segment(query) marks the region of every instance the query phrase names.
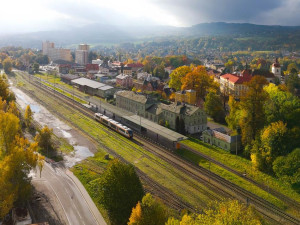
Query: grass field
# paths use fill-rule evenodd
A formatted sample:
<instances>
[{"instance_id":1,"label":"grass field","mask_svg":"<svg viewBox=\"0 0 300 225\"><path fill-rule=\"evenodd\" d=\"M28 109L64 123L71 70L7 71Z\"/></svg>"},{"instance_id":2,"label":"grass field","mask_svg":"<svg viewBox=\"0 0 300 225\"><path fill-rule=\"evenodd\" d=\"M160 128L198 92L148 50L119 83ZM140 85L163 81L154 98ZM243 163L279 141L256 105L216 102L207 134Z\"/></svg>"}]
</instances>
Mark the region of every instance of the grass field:
<instances>
[{"instance_id":1,"label":"grass field","mask_svg":"<svg viewBox=\"0 0 300 225\"><path fill-rule=\"evenodd\" d=\"M263 198L284 210L288 207L280 200L266 192L262 190L256 186L234 174L226 170L221 167L209 162L209 161L196 154L184 149L178 149L176 153L189 161L193 162L193 163L209 170L216 174L237 185L253 193L262 198Z\"/></svg>"},{"instance_id":2,"label":"grass field","mask_svg":"<svg viewBox=\"0 0 300 225\"><path fill-rule=\"evenodd\" d=\"M93 120L78 113L75 113L66 106L57 103L57 101L51 97L40 94L39 90L27 83L23 86L32 90L40 100L49 106L48 109L55 114L55 112L64 115L64 119L68 121L70 125L74 125L96 139L97 139L100 144L112 150L127 161L133 164L152 179L169 189L185 201L197 208L202 208L206 206L209 201L223 198L221 196L213 192L206 187L183 173L154 155L146 151L139 146L120 135L116 138L110 135L107 128ZM104 147L100 148L105 151Z\"/></svg>"},{"instance_id":3,"label":"grass field","mask_svg":"<svg viewBox=\"0 0 300 225\"><path fill-rule=\"evenodd\" d=\"M182 143L202 153L207 155L212 158L239 172L244 173L246 172L247 176L260 183L266 184L276 190L296 201L300 202L300 194L295 191L290 185L279 180L269 175L259 171L255 170L252 166L251 161L236 155L232 154L221 149L213 146L208 145L199 140L190 138L192 139L182 141Z\"/></svg>"}]
</instances>

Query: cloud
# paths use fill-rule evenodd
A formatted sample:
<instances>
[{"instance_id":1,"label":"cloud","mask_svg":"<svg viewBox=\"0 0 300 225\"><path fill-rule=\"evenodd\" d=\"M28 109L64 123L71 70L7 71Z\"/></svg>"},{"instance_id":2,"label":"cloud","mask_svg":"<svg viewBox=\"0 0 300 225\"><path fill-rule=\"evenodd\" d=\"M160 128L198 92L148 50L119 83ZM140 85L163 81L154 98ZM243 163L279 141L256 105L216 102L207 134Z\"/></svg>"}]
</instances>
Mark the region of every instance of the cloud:
<instances>
[{"instance_id":1,"label":"cloud","mask_svg":"<svg viewBox=\"0 0 300 225\"><path fill-rule=\"evenodd\" d=\"M219 0L183 0L155 0L157 4L166 9L167 9L175 15L181 20L183 24L187 25L191 25L203 22L249 22L256 21L257 16L259 16L263 14L279 8L283 6L286 0ZM257 21L263 23L266 21Z\"/></svg>"},{"instance_id":2,"label":"cloud","mask_svg":"<svg viewBox=\"0 0 300 225\"><path fill-rule=\"evenodd\" d=\"M0 33L11 32L17 32L71 28L96 23L119 25L159 25L189 26L204 22L244 22L260 24L279 25L300 25L300 0L125 0L30 0L10 0L2 2L1 7L0 19L5 22L0 24Z\"/></svg>"}]
</instances>

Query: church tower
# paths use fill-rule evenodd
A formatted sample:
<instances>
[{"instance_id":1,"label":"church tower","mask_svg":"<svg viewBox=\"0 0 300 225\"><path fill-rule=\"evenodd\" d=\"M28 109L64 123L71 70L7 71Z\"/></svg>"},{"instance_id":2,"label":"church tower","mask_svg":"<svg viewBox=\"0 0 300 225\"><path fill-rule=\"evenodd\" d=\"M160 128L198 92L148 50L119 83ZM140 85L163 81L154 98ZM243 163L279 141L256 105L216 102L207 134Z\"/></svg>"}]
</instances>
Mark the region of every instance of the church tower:
<instances>
[{"instance_id":1,"label":"church tower","mask_svg":"<svg viewBox=\"0 0 300 225\"><path fill-rule=\"evenodd\" d=\"M281 83L281 67L278 61L278 58L276 58L274 63L272 65L272 73L273 73L275 77L277 77L280 83Z\"/></svg>"}]
</instances>

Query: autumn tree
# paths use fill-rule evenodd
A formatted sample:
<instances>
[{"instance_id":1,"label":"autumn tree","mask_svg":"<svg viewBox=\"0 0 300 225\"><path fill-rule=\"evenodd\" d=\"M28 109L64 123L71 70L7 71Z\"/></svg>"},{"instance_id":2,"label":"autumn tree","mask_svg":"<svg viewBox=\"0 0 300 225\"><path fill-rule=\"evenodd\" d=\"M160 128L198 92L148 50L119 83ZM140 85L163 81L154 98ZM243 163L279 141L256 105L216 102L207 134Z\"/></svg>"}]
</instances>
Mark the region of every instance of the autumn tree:
<instances>
[{"instance_id":1,"label":"autumn tree","mask_svg":"<svg viewBox=\"0 0 300 225\"><path fill-rule=\"evenodd\" d=\"M174 88L177 91L181 90L182 82L182 78L186 76L187 74L191 72L191 67L187 66L181 66L172 71L172 73L170 75L170 79L169 84L170 88Z\"/></svg>"},{"instance_id":2,"label":"autumn tree","mask_svg":"<svg viewBox=\"0 0 300 225\"><path fill-rule=\"evenodd\" d=\"M193 68L191 72L189 72L186 76L181 79L182 84L181 88L182 90L186 90L191 89L196 91L198 97L204 99L204 98L208 92L213 91L217 92L218 88L218 85L214 80L212 76L208 75L208 74L205 67L203 66L198 66Z\"/></svg>"},{"instance_id":3,"label":"autumn tree","mask_svg":"<svg viewBox=\"0 0 300 225\"><path fill-rule=\"evenodd\" d=\"M35 141L37 142L39 147L42 153L43 151L45 154L47 150L47 156L50 150L50 152L54 150L55 150L54 144L52 138L53 134L53 130L48 127L49 126L44 126L35 137Z\"/></svg>"},{"instance_id":4,"label":"autumn tree","mask_svg":"<svg viewBox=\"0 0 300 225\"><path fill-rule=\"evenodd\" d=\"M15 100L15 96L12 91L9 90L8 85L7 77L4 75L0 75L0 96L2 99L7 101L8 102Z\"/></svg>"},{"instance_id":5,"label":"autumn tree","mask_svg":"<svg viewBox=\"0 0 300 225\"><path fill-rule=\"evenodd\" d=\"M8 56L3 62L3 67L6 74L10 74L12 70L12 64L13 66L12 61Z\"/></svg>"},{"instance_id":6,"label":"autumn tree","mask_svg":"<svg viewBox=\"0 0 300 225\"><path fill-rule=\"evenodd\" d=\"M164 225L168 219L166 207L157 199L153 198L151 194L147 193L143 198L141 204L139 201L136 206L136 207L132 209L132 211L131 215L129 219L128 225L149 225L153 224L158 225Z\"/></svg>"},{"instance_id":7,"label":"autumn tree","mask_svg":"<svg viewBox=\"0 0 300 225\"><path fill-rule=\"evenodd\" d=\"M209 92L206 97L205 100L204 106L206 113L212 117L214 121L219 122L224 122L225 117L225 113L222 102L221 97L214 92Z\"/></svg>"},{"instance_id":8,"label":"autumn tree","mask_svg":"<svg viewBox=\"0 0 300 225\"><path fill-rule=\"evenodd\" d=\"M286 156L281 156L277 158L276 159L273 163L273 170L278 178L287 181L291 183L300 184L300 148L296 149Z\"/></svg>"},{"instance_id":9,"label":"autumn tree","mask_svg":"<svg viewBox=\"0 0 300 225\"><path fill-rule=\"evenodd\" d=\"M233 96L230 96L229 99L228 103L229 109L229 113L225 118L228 125L231 130L237 130L239 126L239 122L241 117L241 111L240 107L239 102L236 101Z\"/></svg>"},{"instance_id":10,"label":"autumn tree","mask_svg":"<svg viewBox=\"0 0 300 225\"><path fill-rule=\"evenodd\" d=\"M33 117L32 119L33 114L32 109L31 111L30 105L27 105L26 109L25 110L24 118L25 124L27 128L30 128L31 124Z\"/></svg>"},{"instance_id":11,"label":"autumn tree","mask_svg":"<svg viewBox=\"0 0 300 225\"><path fill-rule=\"evenodd\" d=\"M110 162L106 170L99 179L93 181L90 185L94 197L98 203L102 205L108 212L109 217L112 224L121 225L126 224L129 219L131 212L132 208L141 200L144 194L143 188L138 176L137 175L134 168L130 163L129 165L122 163L116 159L114 159L114 160Z\"/></svg>"},{"instance_id":12,"label":"autumn tree","mask_svg":"<svg viewBox=\"0 0 300 225\"><path fill-rule=\"evenodd\" d=\"M15 203L24 203L28 198L31 190L30 179L28 175L31 169L35 167L38 159L36 153L37 147L37 143L31 143L26 139L18 137L20 131L19 126L19 119L12 113L0 111L0 145L4 147L0 147L0 219L6 215Z\"/></svg>"},{"instance_id":13,"label":"autumn tree","mask_svg":"<svg viewBox=\"0 0 300 225\"><path fill-rule=\"evenodd\" d=\"M252 152L251 158L253 163L255 167L261 170L266 170L271 171L273 162L278 156L282 156L288 154L290 150L289 144L290 136L287 128L285 124L281 121L272 123L263 130L260 137L256 141L253 147Z\"/></svg>"},{"instance_id":14,"label":"autumn tree","mask_svg":"<svg viewBox=\"0 0 300 225\"><path fill-rule=\"evenodd\" d=\"M300 102L299 98L298 98L294 96L290 93L285 91L280 90L278 86L275 86L274 84L270 84L263 89L268 93L269 97L268 101L266 102L265 107L266 119L267 123L270 123L278 121L282 121L287 124L287 127L290 128L297 126L299 127L300 125Z\"/></svg>"},{"instance_id":15,"label":"autumn tree","mask_svg":"<svg viewBox=\"0 0 300 225\"><path fill-rule=\"evenodd\" d=\"M189 214L184 215L180 222L181 225L202 225L221 224L219 225L236 224L259 225L264 224L263 220L255 210L252 206L248 207L244 204L240 203L236 200L225 200L227 201L215 202L205 209L203 214L195 215L196 214L188 215ZM167 225L178 225L179 223L174 219L170 218L166 224Z\"/></svg>"},{"instance_id":16,"label":"autumn tree","mask_svg":"<svg viewBox=\"0 0 300 225\"><path fill-rule=\"evenodd\" d=\"M254 76L247 84L248 89L244 96L241 97L240 107L241 111L241 118L239 124L241 129L242 137L242 141L245 146L250 145L257 135L259 135L260 130L264 127L265 121L265 115L264 106L268 98L268 93L262 88L267 84L267 80L263 77L259 76Z\"/></svg>"}]
</instances>

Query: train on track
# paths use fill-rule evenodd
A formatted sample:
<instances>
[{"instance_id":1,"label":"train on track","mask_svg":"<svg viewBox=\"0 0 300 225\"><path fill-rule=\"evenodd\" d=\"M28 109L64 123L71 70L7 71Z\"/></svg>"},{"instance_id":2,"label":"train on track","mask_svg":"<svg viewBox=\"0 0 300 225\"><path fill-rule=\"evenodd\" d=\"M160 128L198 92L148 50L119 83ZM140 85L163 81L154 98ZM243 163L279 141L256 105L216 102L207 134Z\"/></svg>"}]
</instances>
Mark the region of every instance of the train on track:
<instances>
[{"instance_id":1,"label":"train on track","mask_svg":"<svg viewBox=\"0 0 300 225\"><path fill-rule=\"evenodd\" d=\"M95 113L94 115L94 119L99 122L114 130L124 136L130 139L134 138L133 137L133 131L129 128L116 121L115 121L104 115L99 113Z\"/></svg>"}]
</instances>

